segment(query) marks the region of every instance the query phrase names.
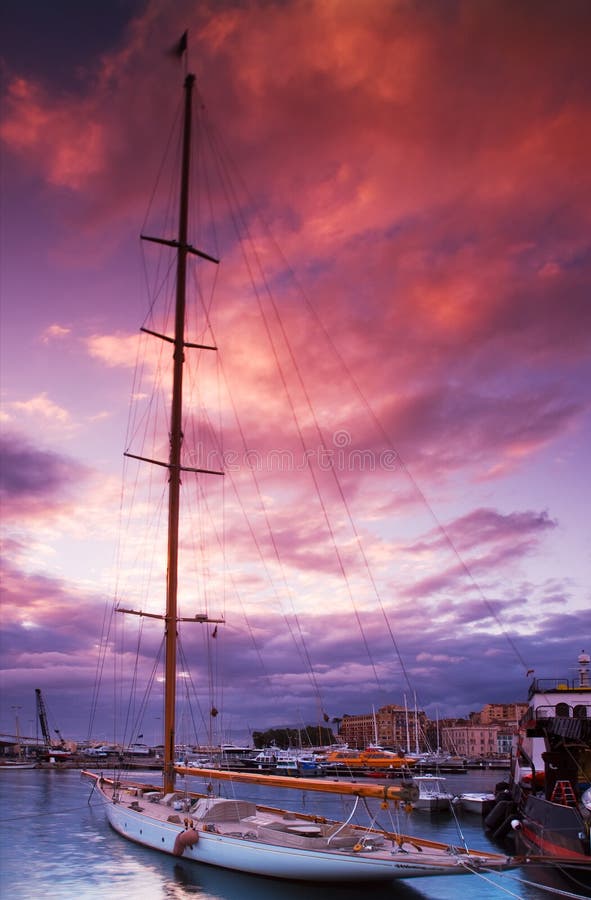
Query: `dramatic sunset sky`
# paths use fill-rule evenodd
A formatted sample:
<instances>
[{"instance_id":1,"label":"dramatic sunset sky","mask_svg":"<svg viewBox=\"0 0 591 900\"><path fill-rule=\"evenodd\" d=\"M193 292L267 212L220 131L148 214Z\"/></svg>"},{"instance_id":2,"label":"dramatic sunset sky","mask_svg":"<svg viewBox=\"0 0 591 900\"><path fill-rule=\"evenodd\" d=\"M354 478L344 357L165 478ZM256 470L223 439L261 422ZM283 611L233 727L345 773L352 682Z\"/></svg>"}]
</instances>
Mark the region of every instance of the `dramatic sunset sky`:
<instances>
[{"instance_id":1,"label":"dramatic sunset sky","mask_svg":"<svg viewBox=\"0 0 591 900\"><path fill-rule=\"evenodd\" d=\"M591 327L591 5L585 0L111 0L100 3L9 1L0 21L1 71L2 528L3 536L1 732L13 732L16 706L25 732L34 729L34 688L42 687L54 719L66 737L86 737L104 612L116 594L124 605L141 604L138 565L118 550L122 462L140 330L147 308L139 233L180 99L184 64L165 53L188 28L188 61L209 119L248 192L240 214L264 263L276 303L249 295L225 212L217 246L201 240L202 249L221 257L210 327L191 337L215 339L220 368L200 384L221 384L225 511L222 524L212 524L222 489L201 486L201 525L183 535L184 550L197 558L195 584L209 583L205 599L183 598L188 608L226 619L215 640L188 638L189 663L201 645L214 660L226 740L274 724L307 722L415 699L431 715L464 715L488 702L524 701L530 668L538 675L574 677L578 652L591 649L590 555ZM160 375L152 344L143 369L142 398ZM100 701L92 728L96 737L109 738L111 719ZM201 465L205 440L185 446L187 465ZM149 708L146 738L155 737L161 709L157 698ZM161 577L154 574L147 606L161 608ZM196 664L204 709L208 709L205 666ZM130 443L131 452L156 455L162 448ZM202 556L201 537L213 538L214 550ZM257 325L259 300L270 319Z\"/></svg>"}]
</instances>

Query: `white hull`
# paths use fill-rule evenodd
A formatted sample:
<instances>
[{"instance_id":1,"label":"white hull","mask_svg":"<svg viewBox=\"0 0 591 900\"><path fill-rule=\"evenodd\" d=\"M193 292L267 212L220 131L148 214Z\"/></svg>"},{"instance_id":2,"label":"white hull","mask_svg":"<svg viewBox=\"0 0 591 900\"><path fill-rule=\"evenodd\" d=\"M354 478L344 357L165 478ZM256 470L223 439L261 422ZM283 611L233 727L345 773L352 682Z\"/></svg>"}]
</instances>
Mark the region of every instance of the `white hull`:
<instances>
[{"instance_id":1,"label":"white hull","mask_svg":"<svg viewBox=\"0 0 591 900\"><path fill-rule=\"evenodd\" d=\"M466 793L459 796L458 801L460 806L463 811L483 816L494 801L494 794L490 793L484 794L475 794Z\"/></svg>"},{"instance_id":2,"label":"white hull","mask_svg":"<svg viewBox=\"0 0 591 900\"><path fill-rule=\"evenodd\" d=\"M258 834L257 821L269 819L268 809L262 812L257 811L256 816L248 820L243 819L224 823L219 834L210 830L207 824L193 819L191 823L198 835L197 843L182 850L182 858L205 864L242 872L289 880L325 882L385 882L397 879L438 875L453 875L466 874L481 867L490 870L510 867L508 858L484 854L454 856L434 845L424 847L421 852L409 842L403 842L403 849L388 839L377 849L310 849L281 845L264 839ZM167 821L166 813L173 813L171 808L163 810L161 804L154 804L141 800L141 810L131 808L128 797L114 803L105 791L101 791L108 820L114 830L131 841L173 855L178 835L185 833L184 820L188 814L180 812L176 822ZM302 822L294 816L290 821ZM268 831L269 821L263 823ZM359 840L366 834L361 830Z\"/></svg>"}]
</instances>

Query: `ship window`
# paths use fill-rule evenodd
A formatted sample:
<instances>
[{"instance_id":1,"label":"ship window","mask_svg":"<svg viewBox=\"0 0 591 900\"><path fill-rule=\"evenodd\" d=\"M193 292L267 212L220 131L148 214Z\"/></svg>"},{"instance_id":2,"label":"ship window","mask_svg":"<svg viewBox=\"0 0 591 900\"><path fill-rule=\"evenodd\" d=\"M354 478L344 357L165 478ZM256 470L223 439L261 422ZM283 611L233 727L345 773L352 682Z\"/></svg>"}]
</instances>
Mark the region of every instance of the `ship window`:
<instances>
[{"instance_id":1,"label":"ship window","mask_svg":"<svg viewBox=\"0 0 591 900\"><path fill-rule=\"evenodd\" d=\"M569 717L569 704L562 702L556 705L555 711L557 717Z\"/></svg>"},{"instance_id":2,"label":"ship window","mask_svg":"<svg viewBox=\"0 0 591 900\"><path fill-rule=\"evenodd\" d=\"M585 705L578 704L574 707L573 712L573 716L576 718L587 718L587 710Z\"/></svg>"}]
</instances>

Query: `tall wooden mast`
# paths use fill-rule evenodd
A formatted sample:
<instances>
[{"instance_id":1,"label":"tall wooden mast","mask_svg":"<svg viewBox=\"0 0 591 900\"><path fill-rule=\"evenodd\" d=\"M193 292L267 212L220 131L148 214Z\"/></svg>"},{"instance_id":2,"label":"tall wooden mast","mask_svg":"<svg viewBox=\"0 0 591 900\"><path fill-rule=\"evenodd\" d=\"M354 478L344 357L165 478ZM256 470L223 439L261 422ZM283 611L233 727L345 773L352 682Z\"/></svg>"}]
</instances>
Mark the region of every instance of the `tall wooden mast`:
<instances>
[{"instance_id":1,"label":"tall wooden mast","mask_svg":"<svg viewBox=\"0 0 591 900\"><path fill-rule=\"evenodd\" d=\"M183 372L185 348L216 350L214 346L186 342L185 337L185 324L187 257L193 255L217 264L218 260L188 243L189 198L192 120L192 99L195 75L187 74L184 84L185 96L183 126L178 235L176 240L141 235L142 239L175 248L177 253L177 269L174 336L170 337L145 328L140 329L155 337L173 344L173 378L170 425L170 445L168 462L164 463L128 452L126 456L154 464L167 466L169 473L168 531L166 594L166 610L164 616L121 608L117 611L165 620L165 670L164 757L163 786L167 793L174 789L175 733L177 648L178 604L178 574L181 471L221 475L219 471L183 466L181 462L183 435L182 413L183 401ZM202 622L223 622L223 619L211 619L204 613L181 621Z\"/></svg>"},{"instance_id":2,"label":"tall wooden mast","mask_svg":"<svg viewBox=\"0 0 591 900\"><path fill-rule=\"evenodd\" d=\"M187 242L192 111L192 95L195 77L189 73L184 82L185 95L178 236L173 378L170 435L167 576L165 627L165 699L164 744L164 789L170 791L174 784L176 686L178 563L180 493L181 478L182 418L182 404L186 286Z\"/></svg>"}]
</instances>

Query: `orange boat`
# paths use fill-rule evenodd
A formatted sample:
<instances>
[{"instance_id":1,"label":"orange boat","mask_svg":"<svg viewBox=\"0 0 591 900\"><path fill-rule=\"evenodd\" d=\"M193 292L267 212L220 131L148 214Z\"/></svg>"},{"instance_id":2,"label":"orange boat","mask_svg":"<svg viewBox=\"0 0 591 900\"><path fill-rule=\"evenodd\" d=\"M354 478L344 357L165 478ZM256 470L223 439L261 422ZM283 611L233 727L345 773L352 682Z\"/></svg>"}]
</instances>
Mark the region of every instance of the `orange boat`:
<instances>
[{"instance_id":1,"label":"orange boat","mask_svg":"<svg viewBox=\"0 0 591 900\"><path fill-rule=\"evenodd\" d=\"M378 769L383 770L394 769L411 768L415 766L417 761L414 757L410 757L390 751L377 748L370 748L361 751L345 748L330 751L323 762L325 767L340 766L355 769Z\"/></svg>"}]
</instances>

